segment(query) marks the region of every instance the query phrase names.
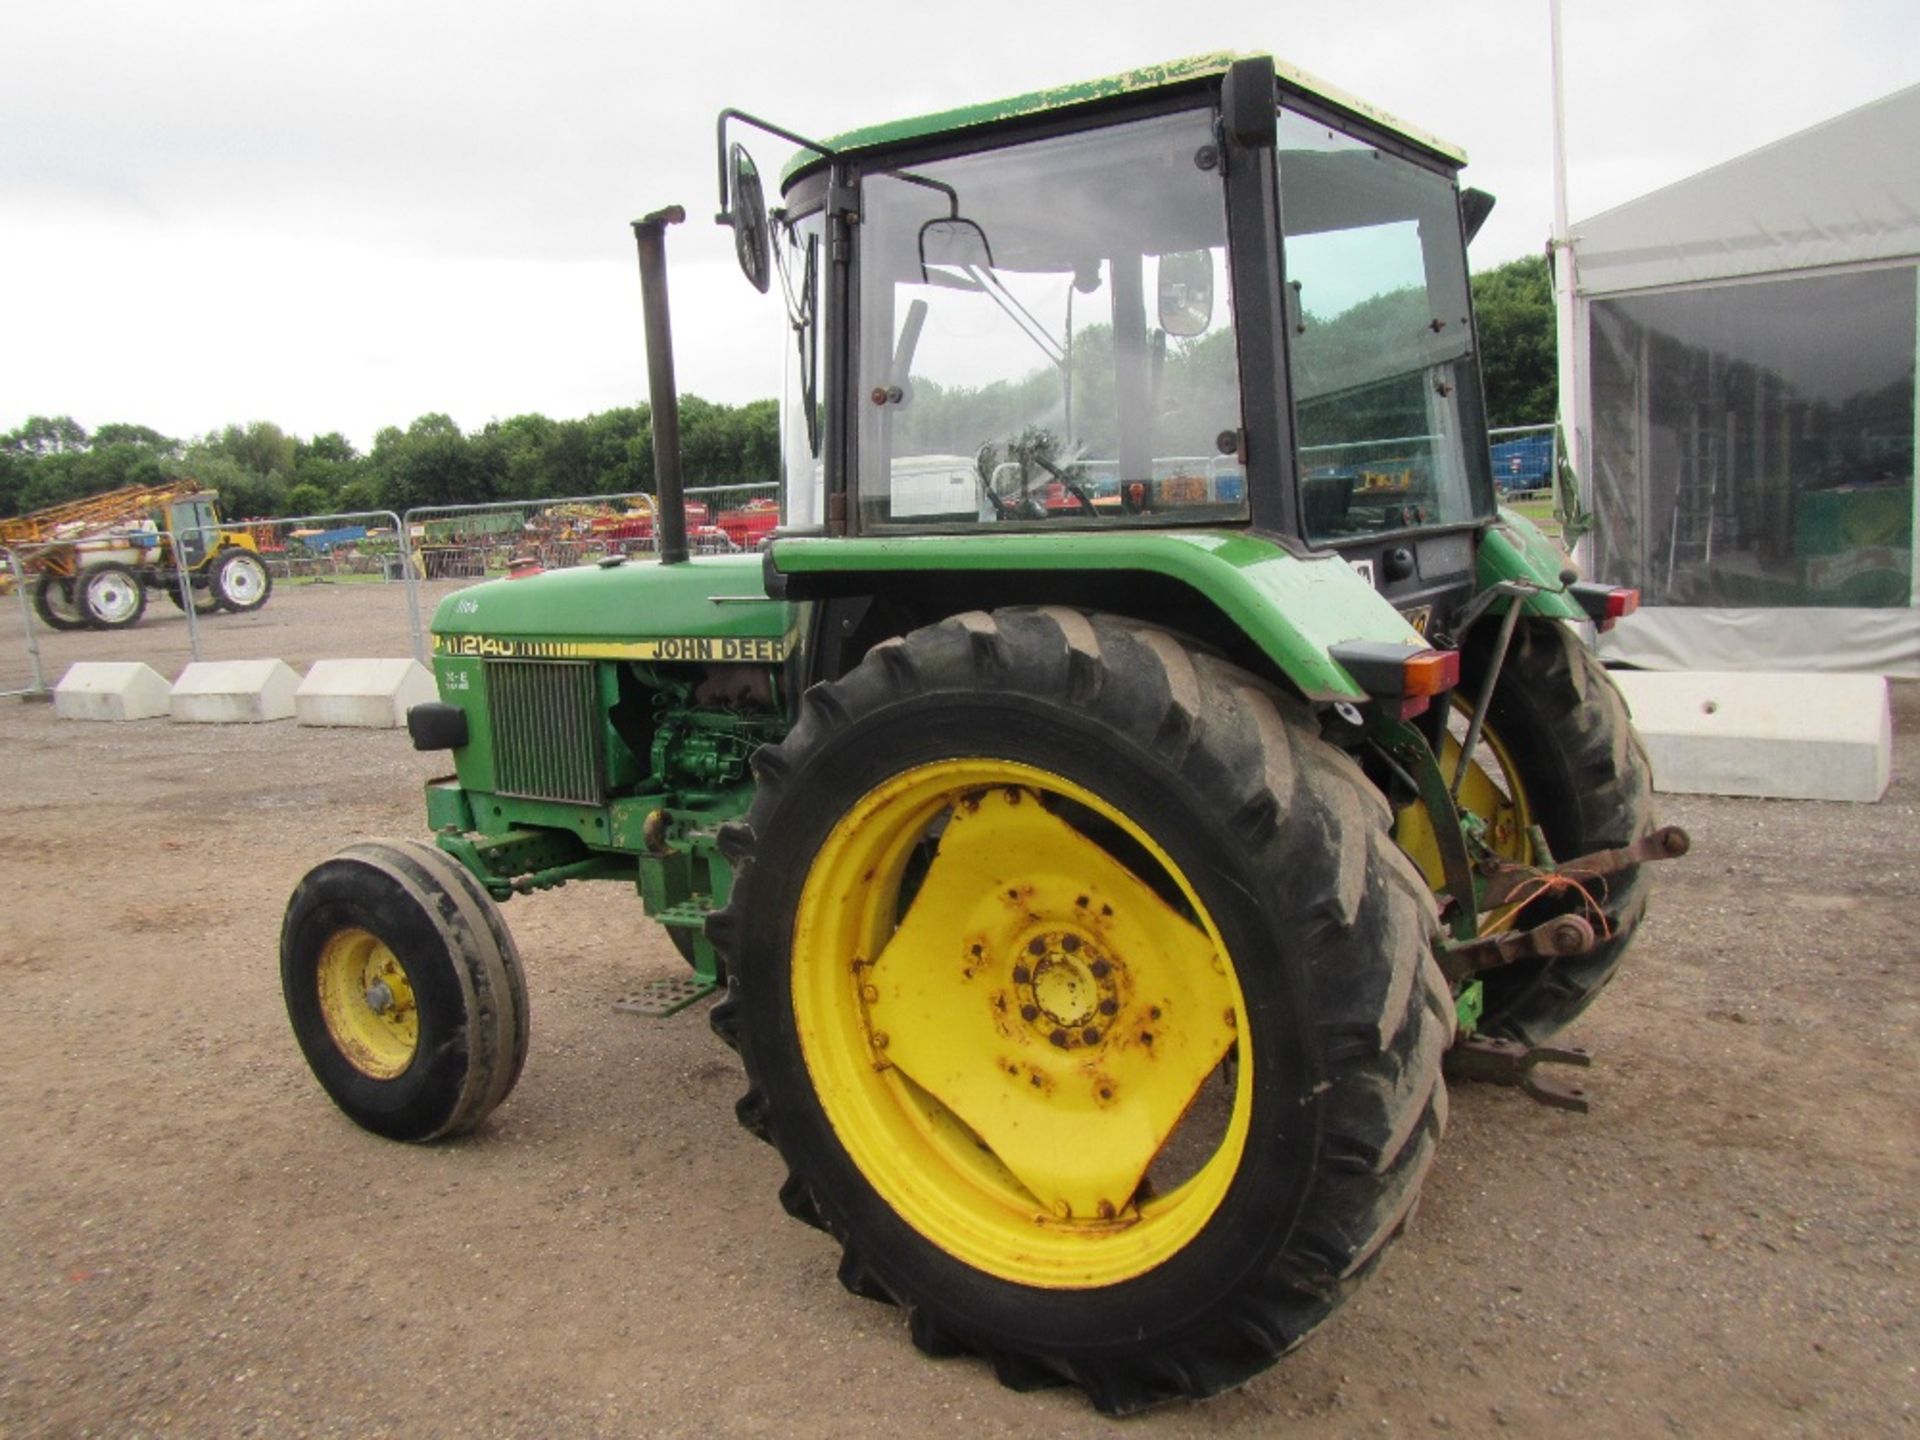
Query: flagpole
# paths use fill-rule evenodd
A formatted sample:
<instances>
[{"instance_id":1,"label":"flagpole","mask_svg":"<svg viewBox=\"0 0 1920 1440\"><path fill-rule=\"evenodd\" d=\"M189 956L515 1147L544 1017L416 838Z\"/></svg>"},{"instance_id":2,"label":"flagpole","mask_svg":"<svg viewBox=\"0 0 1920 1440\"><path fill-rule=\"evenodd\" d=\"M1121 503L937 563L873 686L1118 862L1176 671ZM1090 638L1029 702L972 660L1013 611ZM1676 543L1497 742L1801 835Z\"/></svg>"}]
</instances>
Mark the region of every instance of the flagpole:
<instances>
[{"instance_id":1,"label":"flagpole","mask_svg":"<svg viewBox=\"0 0 1920 1440\"><path fill-rule=\"evenodd\" d=\"M1579 359L1575 311L1576 265L1568 219L1561 11L1561 0L1548 0L1550 33L1552 126L1553 226L1551 244L1555 290L1559 437L1568 448L1568 457L1578 477L1584 473L1582 431L1577 422ZM1578 549L1591 553L1583 539ZM1578 554L1577 559L1588 560L1589 554Z\"/></svg>"}]
</instances>

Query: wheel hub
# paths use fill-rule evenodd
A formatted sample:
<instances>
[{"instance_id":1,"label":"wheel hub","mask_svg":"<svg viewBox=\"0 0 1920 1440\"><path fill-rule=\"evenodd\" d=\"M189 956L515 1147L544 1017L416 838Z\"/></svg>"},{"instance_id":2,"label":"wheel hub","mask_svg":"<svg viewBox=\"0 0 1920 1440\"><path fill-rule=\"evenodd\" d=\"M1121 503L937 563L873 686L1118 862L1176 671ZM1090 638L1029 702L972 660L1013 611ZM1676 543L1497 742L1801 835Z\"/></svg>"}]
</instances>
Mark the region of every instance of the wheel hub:
<instances>
[{"instance_id":1,"label":"wheel hub","mask_svg":"<svg viewBox=\"0 0 1920 1440\"><path fill-rule=\"evenodd\" d=\"M371 932L357 927L343 927L328 938L317 961L316 980L322 1018L338 1049L356 1068L372 1078L385 1080L397 1077L412 1063L419 1041L419 1012L405 967L388 946Z\"/></svg>"},{"instance_id":2,"label":"wheel hub","mask_svg":"<svg viewBox=\"0 0 1920 1440\"><path fill-rule=\"evenodd\" d=\"M1021 1018L1055 1046L1064 1050L1096 1045L1121 1009L1119 972L1113 960L1078 930L1051 928L1029 938L1010 968Z\"/></svg>"},{"instance_id":3,"label":"wheel hub","mask_svg":"<svg viewBox=\"0 0 1920 1440\"><path fill-rule=\"evenodd\" d=\"M1199 1089L1233 1044L1233 997L1216 943L1092 840L1047 808L1036 791L1009 785L973 793L954 806L912 906L878 956L858 964L867 1040L875 1065L896 1069L960 1119L1054 1219L1126 1219L1141 1178Z\"/></svg>"}]
</instances>

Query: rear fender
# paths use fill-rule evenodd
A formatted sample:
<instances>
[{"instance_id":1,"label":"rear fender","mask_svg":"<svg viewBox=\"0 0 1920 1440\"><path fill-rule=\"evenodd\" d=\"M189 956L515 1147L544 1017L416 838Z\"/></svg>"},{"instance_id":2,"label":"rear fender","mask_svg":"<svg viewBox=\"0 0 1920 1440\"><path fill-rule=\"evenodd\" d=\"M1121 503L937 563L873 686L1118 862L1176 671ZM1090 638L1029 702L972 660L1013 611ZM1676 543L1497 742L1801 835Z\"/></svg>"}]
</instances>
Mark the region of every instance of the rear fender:
<instances>
[{"instance_id":1,"label":"rear fender","mask_svg":"<svg viewBox=\"0 0 1920 1440\"><path fill-rule=\"evenodd\" d=\"M1194 604L1208 607L1266 657L1291 686L1308 700L1364 702L1367 694L1329 654L1332 645L1366 639L1423 648L1426 642L1365 578L1337 556L1296 554L1273 540L1245 532L1159 531L1120 533L942 535L889 538L777 537L771 551L770 579L794 598L814 598L877 589L897 590L935 576L971 576L983 593L995 593L994 579L1015 574L1046 577L1049 592L1071 594L1076 573L1088 581L1150 575L1175 582ZM1196 629L1179 613L1151 617L1179 629Z\"/></svg>"},{"instance_id":2,"label":"rear fender","mask_svg":"<svg viewBox=\"0 0 1920 1440\"><path fill-rule=\"evenodd\" d=\"M1502 507L1495 524L1482 535L1476 551L1476 579L1482 591L1504 581L1521 581L1540 588L1525 600L1524 613L1538 617L1576 621L1588 619L1579 605L1565 590L1562 574L1574 568L1565 551L1527 518Z\"/></svg>"}]
</instances>

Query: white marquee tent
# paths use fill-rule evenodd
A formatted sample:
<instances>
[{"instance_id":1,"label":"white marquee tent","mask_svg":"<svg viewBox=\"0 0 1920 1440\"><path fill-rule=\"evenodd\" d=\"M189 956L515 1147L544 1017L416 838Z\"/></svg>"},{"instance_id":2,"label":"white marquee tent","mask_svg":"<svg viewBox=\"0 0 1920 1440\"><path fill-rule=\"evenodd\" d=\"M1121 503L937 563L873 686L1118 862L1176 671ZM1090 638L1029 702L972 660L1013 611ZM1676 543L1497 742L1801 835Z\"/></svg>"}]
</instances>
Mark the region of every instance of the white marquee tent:
<instances>
[{"instance_id":1,"label":"white marquee tent","mask_svg":"<svg viewBox=\"0 0 1920 1440\"><path fill-rule=\"evenodd\" d=\"M1920 426L1920 89L1917 85L1575 225L1575 351L1582 359L1573 397L1573 451L1596 527L1581 557L1596 578L1641 588L1644 609L1601 640L1602 656L1652 668L1856 670L1920 676L1920 571L1916 571L1916 433Z\"/></svg>"}]
</instances>

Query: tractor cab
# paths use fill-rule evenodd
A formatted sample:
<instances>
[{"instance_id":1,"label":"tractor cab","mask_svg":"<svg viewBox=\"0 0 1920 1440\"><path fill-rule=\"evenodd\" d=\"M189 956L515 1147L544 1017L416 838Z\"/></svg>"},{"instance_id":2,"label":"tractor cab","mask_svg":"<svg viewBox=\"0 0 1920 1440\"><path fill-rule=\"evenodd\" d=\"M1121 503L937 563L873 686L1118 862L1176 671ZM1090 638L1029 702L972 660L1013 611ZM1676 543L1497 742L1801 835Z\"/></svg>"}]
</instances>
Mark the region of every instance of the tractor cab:
<instances>
[{"instance_id":1,"label":"tractor cab","mask_svg":"<svg viewBox=\"0 0 1920 1440\"><path fill-rule=\"evenodd\" d=\"M152 517L155 529L160 533L174 536L180 548L180 561L188 569L198 569L205 560L215 535L219 520L214 492L203 492L172 500L164 509L156 510Z\"/></svg>"},{"instance_id":2,"label":"tractor cab","mask_svg":"<svg viewBox=\"0 0 1920 1440\"><path fill-rule=\"evenodd\" d=\"M1346 556L1404 611L1467 598L1473 585L1473 532L1495 518L1465 259L1460 152L1264 57L1213 57L800 145L773 211L763 210L759 170L742 143L723 151L724 203L750 279L777 282L791 325L782 420L786 536L1004 535L1011 531L1240 530ZM1486 198L1467 191L1470 213L1483 219Z\"/></svg>"}]
</instances>

